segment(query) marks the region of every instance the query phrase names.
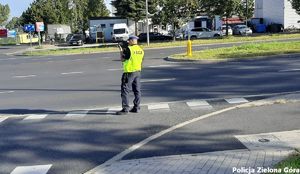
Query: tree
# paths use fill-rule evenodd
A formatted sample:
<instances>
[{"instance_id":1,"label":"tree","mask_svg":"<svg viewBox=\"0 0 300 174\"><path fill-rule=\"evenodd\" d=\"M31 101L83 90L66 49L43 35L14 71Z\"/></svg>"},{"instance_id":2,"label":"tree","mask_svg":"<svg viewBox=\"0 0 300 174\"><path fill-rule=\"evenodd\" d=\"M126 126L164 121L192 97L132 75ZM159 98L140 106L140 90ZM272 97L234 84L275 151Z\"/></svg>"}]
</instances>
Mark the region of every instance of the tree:
<instances>
[{"instance_id":1,"label":"tree","mask_svg":"<svg viewBox=\"0 0 300 174\"><path fill-rule=\"evenodd\" d=\"M290 1L292 6L300 16L300 0L288 0Z\"/></svg>"},{"instance_id":2,"label":"tree","mask_svg":"<svg viewBox=\"0 0 300 174\"><path fill-rule=\"evenodd\" d=\"M11 29L18 28L21 26L21 22L20 18L16 17L13 17L8 23L6 26L7 29Z\"/></svg>"},{"instance_id":3,"label":"tree","mask_svg":"<svg viewBox=\"0 0 300 174\"><path fill-rule=\"evenodd\" d=\"M10 8L9 8L8 4L4 5L0 4L0 25L3 25L5 21L6 22L8 20L10 12Z\"/></svg>"},{"instance_id":4,"label":"tree","mask_svg":"<svg viewBox=\"0 0 300 174\"><path fill-rule=\"evenodd\" d=\"M153 23L156 24L162 24L164 25L171 24L173 28L173 37L175 41L175 31L179 26L181 22L185 22L187 21L196 15L200 10L200 1L198 0L163 0L159 2L158 7L159 7L157 13L155 13L152 19Z\"/></svg>"},{"instance_id":5,"label":"tree","mask_svg":"<svg viewBox=\"0 0 300 174\"><path fill-rule=\"evenodd\" d=\"M116 8L116 12L115 15L118 16L126 18L131 19L135 22L135 33L137 36L137 22L141 20L146 18L146 5L145 0L113 0L111 4ZM148 2L149 9L149 13L154 12L156 6L156 2L158 2L154 0Z\"/></svg>"}]
</instances>

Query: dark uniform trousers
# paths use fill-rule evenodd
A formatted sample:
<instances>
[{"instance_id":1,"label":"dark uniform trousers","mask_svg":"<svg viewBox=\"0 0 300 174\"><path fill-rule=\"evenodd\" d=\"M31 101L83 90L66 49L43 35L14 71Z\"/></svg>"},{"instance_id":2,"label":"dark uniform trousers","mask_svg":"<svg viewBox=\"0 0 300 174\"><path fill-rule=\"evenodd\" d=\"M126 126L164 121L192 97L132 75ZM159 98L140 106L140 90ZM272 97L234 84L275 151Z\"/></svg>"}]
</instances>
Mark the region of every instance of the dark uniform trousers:
<instances>
[{"instance_id":1,"label":"dark uniform trousers","mask_svg":"<svg viewBox=\"0 0 300 174\"><path fill-rule=\"evenodd\" d=\"M140 81L141 77L141 73L139 70L138 72L124 73L123 72L122 78L121 89L122 107L124 109L127 111L129 111L130 106L129 105L129 93L132 88L134 95L134 97L135 97L133 101L134 105L135 108L140 109L141 95L141 85Z\"/></svg>"}]
</instances>

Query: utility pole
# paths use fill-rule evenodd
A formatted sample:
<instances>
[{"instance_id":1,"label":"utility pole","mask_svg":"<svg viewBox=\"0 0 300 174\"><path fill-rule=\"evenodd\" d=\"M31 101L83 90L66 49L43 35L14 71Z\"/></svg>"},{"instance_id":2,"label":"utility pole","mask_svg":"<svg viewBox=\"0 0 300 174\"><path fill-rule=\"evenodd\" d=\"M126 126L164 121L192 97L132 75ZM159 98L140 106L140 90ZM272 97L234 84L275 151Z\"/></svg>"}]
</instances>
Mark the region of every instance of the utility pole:
<instances>
[{"instance_id":1,"label":"utility pole","mask_svg":"<svg viewBox=\"0 0 300 174\"><path fill-rule=\"evenodd\" d=\"M147 37L147 46L151 45L150 44L149 31L149 27L148 12L148 0L146 0L146 23Z\"/></svg>"},{"instance_id":2,"label":"utility pole","mask_svg":"<svg viewBox=\"0 0 300 174\"><path fill-rule=\"evenodd\" d=\"M248 24L248 20L247 22L248 18L248 0L246 0L246 16L245 14L246 18L246 27Z\"/></svg>"}]
</instances>

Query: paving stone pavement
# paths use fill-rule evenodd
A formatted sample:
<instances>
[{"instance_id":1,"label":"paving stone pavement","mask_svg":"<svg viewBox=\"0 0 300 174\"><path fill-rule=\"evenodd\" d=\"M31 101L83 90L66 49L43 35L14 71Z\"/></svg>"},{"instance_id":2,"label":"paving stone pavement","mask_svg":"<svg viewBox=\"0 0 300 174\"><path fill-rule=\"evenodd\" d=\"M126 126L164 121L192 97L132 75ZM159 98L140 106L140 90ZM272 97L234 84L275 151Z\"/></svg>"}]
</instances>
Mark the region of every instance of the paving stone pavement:
<instances>
[{"instance_id":1,"label":"paving stone pavement","mask_svg":"<svg viewBox=\"0 0 300 174\"><path fill-rule=\"evenodd\" d=\"M284 159L290 154L294 153L295 148L300 148L300 130L296 130L294 131L280 132L252 135L235 136L248 148L243 150L234 150L205 153L193 154L188 154L160 157L155 157L140 159L117 161L111 164L102 166L94 171L87 172L86 174L224 174L241 173L245 174L254 173L270 173L274 170L273 166Z\"/></svg>"}]
</instances>

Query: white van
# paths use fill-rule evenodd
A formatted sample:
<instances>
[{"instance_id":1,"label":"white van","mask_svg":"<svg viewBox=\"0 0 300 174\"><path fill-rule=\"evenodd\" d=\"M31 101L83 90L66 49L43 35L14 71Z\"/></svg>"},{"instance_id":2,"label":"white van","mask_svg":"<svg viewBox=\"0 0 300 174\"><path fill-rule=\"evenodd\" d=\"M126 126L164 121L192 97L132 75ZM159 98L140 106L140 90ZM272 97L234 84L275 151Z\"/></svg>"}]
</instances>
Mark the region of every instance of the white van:
<instances>
[{"instance_id":1,"label":"white van","mask_svg":"<svg viewBox=\"0 0 300 174\"><path fill-rule=\"evenodd\" d=\"M124 41L128 40L129 36L129 30L127 24L123 23L118 23L113 25L113 29L111 35L112 33L112 40L115 42Z\"/></svg>"}]
</instances>

